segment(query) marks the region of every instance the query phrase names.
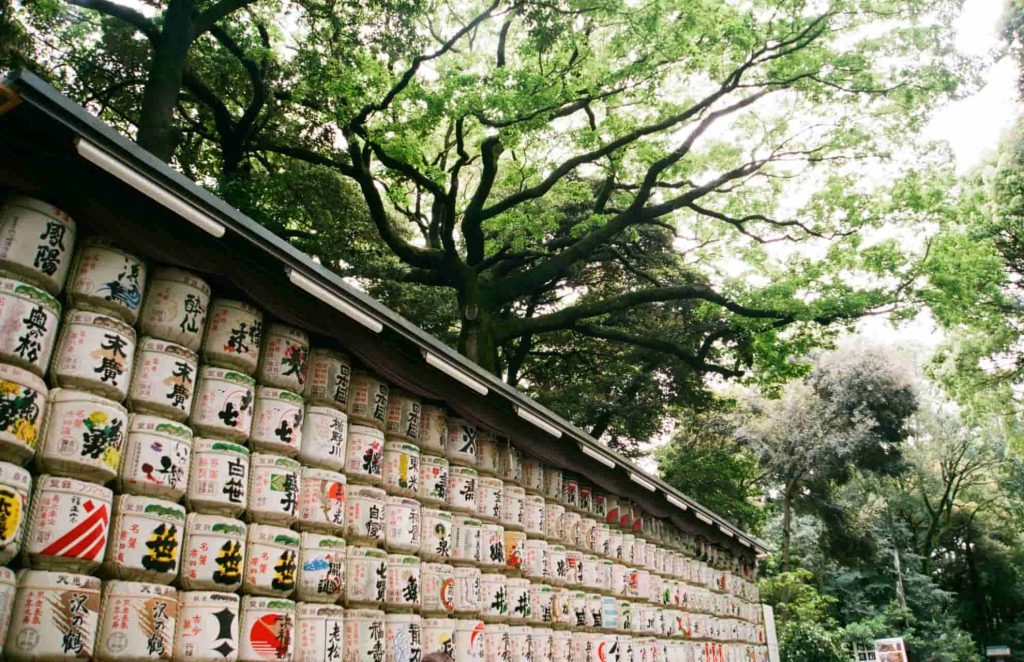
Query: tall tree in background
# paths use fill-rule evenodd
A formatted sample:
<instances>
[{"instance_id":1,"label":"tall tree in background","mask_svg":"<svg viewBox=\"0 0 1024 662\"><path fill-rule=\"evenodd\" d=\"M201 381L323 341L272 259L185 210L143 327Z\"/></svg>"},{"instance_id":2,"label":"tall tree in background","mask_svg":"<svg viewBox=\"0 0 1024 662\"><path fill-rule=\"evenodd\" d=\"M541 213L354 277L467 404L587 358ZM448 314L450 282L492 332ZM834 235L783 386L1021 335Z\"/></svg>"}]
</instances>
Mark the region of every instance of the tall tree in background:
<instances>
[{"instance_id":1,"label":"tall tree in background","mask_svg":"<svg viewBox=\"0 0 1024 662\"><path fill-rule=\"evenodd\" d=\"M180 135L175 160L191 177L218 183L226 198L341 273L358 273L370 290L457 346L464 354L609 440L643 439L657 431L668 407L707 404L706 378L786 379L797 369L787 358L828 340L840 324L899 302L915 272L895 240L863 244L859 232L886 223L920 221L919 181L894 165L886 186L872 187L857 175L857 163L886 171L890 152L916 132L933 105L956 94L969 67L948 45L957 2L851 0L776 2L575 2L353 3L307 0L285 5L224 0L174 15L189 24L166 58L140 44L162 42L180 0L146 22L93 0L73 1L105 12L103 19L55 0L25 4L25 22L37 39L35 58L58 81L140 138L150 133L149 82L181 80L175 116L162 111L158 154L167 159L165 136ZM767 251L775 243L813 243L812 258ZM293 204L296 189L316 192Z\"/></svg>"},{"instance_id":2,"label":"tall tree in background","mask_svg":"<svg viewBox=\"0 0 1024 662\"><path fill-rule=\"evenodd\" d=\"M830 553L839 557L856 553L858 540L848 521L849 512L837 503L836 489L853 479L857 471L892 476L903 469L901 445L909 433L907 422L917 407L915 379L906 363L893 352L857 343L820 358L806 380L789 383L778 400L750 397L743 402L742 422L737 429L738 438L759 456L769 486L777 490L781 515L780 566L783 572L791 569L792 537L796 514L812 514L821 520L828 535L824 539Z\"/></svg>"}]
</instances>

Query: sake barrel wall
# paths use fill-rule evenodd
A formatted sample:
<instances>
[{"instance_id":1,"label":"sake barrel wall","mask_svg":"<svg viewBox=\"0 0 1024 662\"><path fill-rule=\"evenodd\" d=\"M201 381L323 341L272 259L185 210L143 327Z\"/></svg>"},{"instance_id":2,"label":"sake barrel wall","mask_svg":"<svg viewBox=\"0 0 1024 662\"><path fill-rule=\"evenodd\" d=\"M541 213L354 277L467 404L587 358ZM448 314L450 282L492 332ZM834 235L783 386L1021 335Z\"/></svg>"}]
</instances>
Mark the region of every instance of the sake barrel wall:
<instances>
[{"instance_id":1,"label":"sake barrel wall","mask_svg":"<svg viewBox=\"0 0 1024 662\"><path fill-rule=\"evenodd\" d=\"M767 658L752 561L648 515L628 500L520 451L516 444L451 414L448 405L396 389L334 341L272 318L223 274L186 271L124 248L117 235L98 235L88 218L72 218L46 201L8 193L0 207L0 411L0 635L6 660L323 660L413 662L432 650L446 651L459 662L546 659L562 662L698 660L760 662Z\"/></svg>"}]
</instances>

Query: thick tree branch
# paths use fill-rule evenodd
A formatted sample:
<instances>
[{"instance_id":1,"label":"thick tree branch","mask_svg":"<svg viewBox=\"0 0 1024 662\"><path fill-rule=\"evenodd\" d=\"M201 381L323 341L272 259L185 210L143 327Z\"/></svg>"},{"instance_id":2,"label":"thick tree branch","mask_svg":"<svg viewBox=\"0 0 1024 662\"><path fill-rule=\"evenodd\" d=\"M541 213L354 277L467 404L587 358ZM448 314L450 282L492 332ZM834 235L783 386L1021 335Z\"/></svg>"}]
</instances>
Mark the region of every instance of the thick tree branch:
<instances>
[{"instance_id":1,"label":"thick tree branch","mask_svg":"<svg viewBox=\"0 0 1024 662\"><path fill-rule=\"evenodd\" d=\"M194 29L193 38L197 37L202 34L212 29L214 25L232 13L254 2L256 0L220 0L200 14L194 21Z\"/></svg>"},{"instance_id":2,"label":"thick tree branch","mask_svg":"<svg viewBox=\"0 0 1024 662\"><path fill-rule=\"evenodd\" d=\"M673 356L681 360L688 366L697 372L706 373L714 373L729 377L738 377L744 375L743 371L707 363L691 353L684 347L676 343L659 338L653 338L630 333L617 329L602 326L583 324L573 325L573 330L587 336L649 349Z\"/></svg>"},{"instance_id":3,"label":"thick tree branch","mask_svg":"<svg viewBox=\"0 0 1024 662\"><path fill-rule=\"evenodd\" d=\"M159 38L160 32L155 23L139 12L127 6L106 0L64 0L70 4L97 11L101 13L121 20L134 27L148 38L151 43L155 43Z\"/></svg>"}]
</instances>

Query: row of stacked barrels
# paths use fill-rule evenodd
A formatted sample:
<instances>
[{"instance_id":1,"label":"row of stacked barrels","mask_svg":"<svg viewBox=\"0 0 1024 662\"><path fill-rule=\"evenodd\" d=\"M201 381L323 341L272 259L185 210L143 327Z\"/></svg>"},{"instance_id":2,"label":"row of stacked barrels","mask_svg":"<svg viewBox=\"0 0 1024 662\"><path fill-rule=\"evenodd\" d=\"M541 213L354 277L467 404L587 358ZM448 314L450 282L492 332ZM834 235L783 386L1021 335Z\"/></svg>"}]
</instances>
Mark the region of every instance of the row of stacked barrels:
<instances>
[{"instance_id":1,"label":"row of stacked barrels","mask_svg":"<svg viewBox=\"0 0 1024 662\"><path fill-rule=\"evenodd\" d=\"M370 371L353 370L344 353L311 346L305 331L269 320L251 303L216 296L201 276L175 268L148 264L104 237L79 237L74 219L46 202L14 195L0 205L0 587L0 653L9 660L96 660L417 662L424 653L444 650L460 662L500 661L621 662L759 662L767 657L752 566L704 544L701 561L691 557L697 542L560 470L520 455L511 444L383 382Z\"/></svg>"}]
</instances>

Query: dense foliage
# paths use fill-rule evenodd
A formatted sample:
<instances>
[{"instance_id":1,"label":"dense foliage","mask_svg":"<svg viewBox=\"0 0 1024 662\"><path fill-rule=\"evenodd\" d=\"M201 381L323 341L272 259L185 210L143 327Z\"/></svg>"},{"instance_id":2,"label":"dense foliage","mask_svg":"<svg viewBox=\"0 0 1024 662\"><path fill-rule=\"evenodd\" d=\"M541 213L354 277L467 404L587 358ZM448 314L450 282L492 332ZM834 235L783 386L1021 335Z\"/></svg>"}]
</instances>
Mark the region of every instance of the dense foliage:
<instances>
[{"instance_id":1,"label":"dense foliage","mask_svg":"<svg viewBox=\"0 0 1024 662\"><path fill-rule=\"evenodd\" d=\"M0 65L28 62L65 91L331 268L359 278L369 290L480 363L626 451L662 431L666 414L681 407L701 411L711 402L707 378L782 382L798 373L800 364L789 359L830 340L857 317L903 307L920 251L866 236L883 225L912 227L927 212L919 178L894 165L893 154L905 151L934 106L968 90L973 65L948 46L958 0L931 0L580 1L365 2L328 0L140 0L12 0L1 28L28 37L0 53ZM922 148L910 147L923 163L932 157Z\"/></svg>"}]
</instances>

